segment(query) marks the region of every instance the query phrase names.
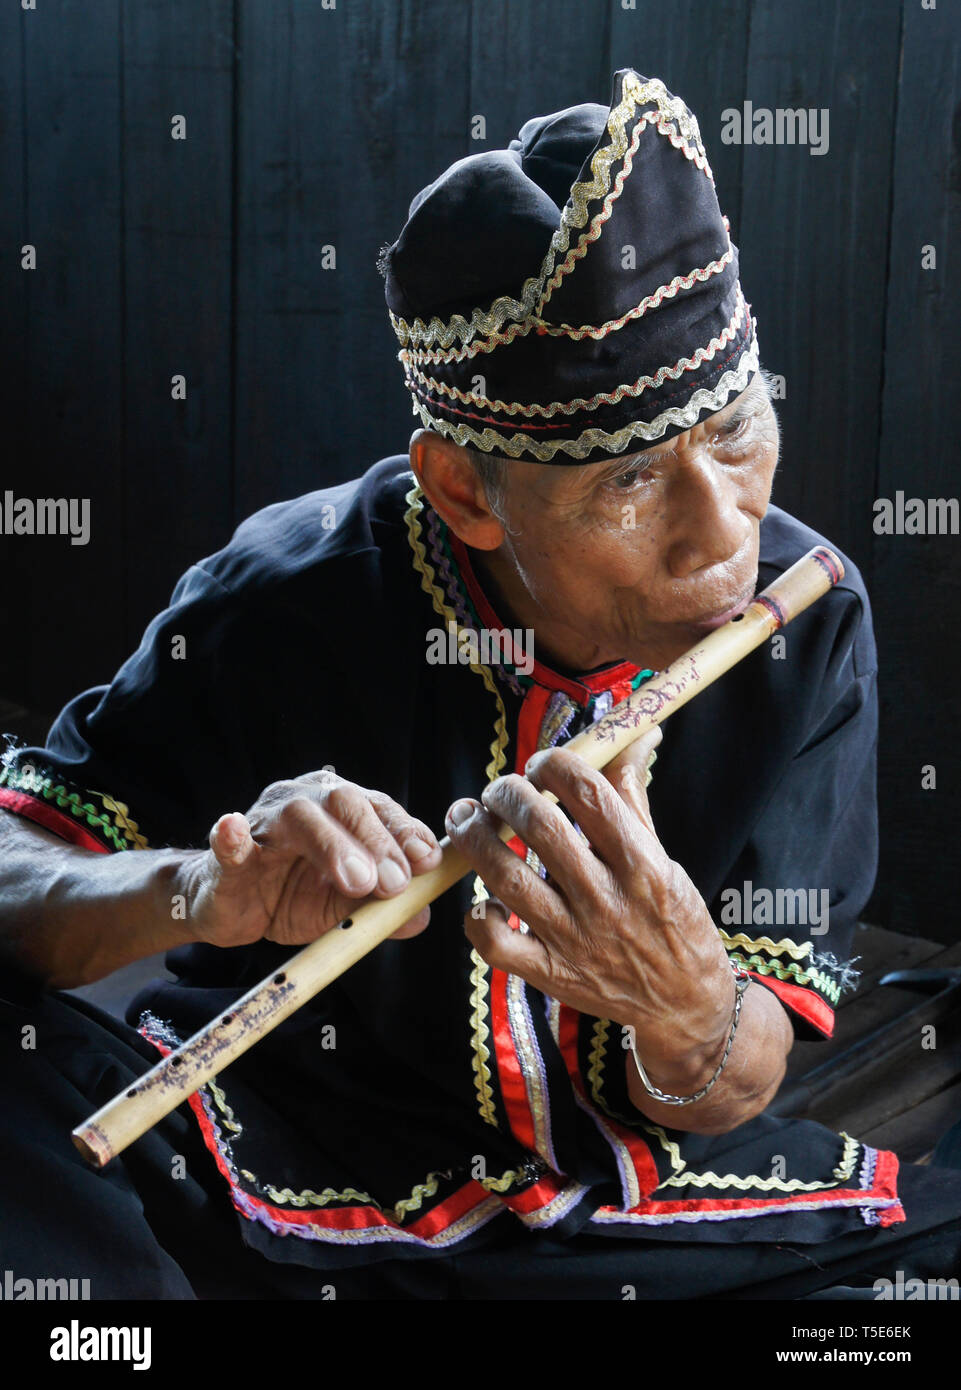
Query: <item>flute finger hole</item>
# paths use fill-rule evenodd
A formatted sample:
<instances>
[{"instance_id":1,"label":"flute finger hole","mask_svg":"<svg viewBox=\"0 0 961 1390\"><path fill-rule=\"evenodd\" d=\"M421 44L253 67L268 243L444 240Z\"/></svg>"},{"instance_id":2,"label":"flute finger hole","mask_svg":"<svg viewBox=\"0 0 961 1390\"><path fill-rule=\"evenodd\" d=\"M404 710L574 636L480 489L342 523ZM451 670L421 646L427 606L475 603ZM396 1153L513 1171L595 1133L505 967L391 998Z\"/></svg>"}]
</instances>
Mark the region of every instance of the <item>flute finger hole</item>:
<instances>
[{"instance_id":1,"label":"flute finger hole","mask_svg":"<svg viewBox=\"0 0 961 1390\"><path fill-rule=\"evenodd\" d=\"M353 919L349 917L340 924L342 930L346 930L353 926Z\"/></svg>"},{"instance_id":2,"label":"flute finger hole","mask_svg":"<svg viewBox=\"0 0 961 1390\"><path fill-rule=\"evenodd\" d=\"M273 984L278 985L285 983L286 979L286 975L283 971L273 977Z\"/></svg>"}]
</instances>

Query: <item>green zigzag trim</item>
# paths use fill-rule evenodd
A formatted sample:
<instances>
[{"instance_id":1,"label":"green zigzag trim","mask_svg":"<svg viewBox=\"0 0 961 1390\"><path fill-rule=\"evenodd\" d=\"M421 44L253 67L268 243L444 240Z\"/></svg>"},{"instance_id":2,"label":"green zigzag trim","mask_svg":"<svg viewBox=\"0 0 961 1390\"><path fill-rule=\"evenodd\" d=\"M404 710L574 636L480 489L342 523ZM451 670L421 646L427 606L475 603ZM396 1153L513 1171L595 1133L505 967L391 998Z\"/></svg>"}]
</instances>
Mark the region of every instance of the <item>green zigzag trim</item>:
<instances>
[{"instance_id":1,"label":"green zigzag trim","mask_svg":"<svg viewBox=\"0 0 961 1390\"><path fill-rule=\"evenodd\" d=\"M62 785L54 785L52 778L20 773L18 769L3 766L0 770L0 786L6 785L12 790L42 795L45 800L54 802L60 810L68 810L75 818L84 820L88 826L99 831L119 851L127 851L131 844L116 828L106 813L98 815L96 806L89 802L84 802L79 794L69 791Z\"/></svg>"},{"instance_id":2,"label":"green zigzag trim","mask_svg":"<svg viewBox=\"0 0 961 1390\"><path fill-rule=\"evenodd\" d=\"M792 962L786 967L776 962L769 962L756 955L745 957L740 952L730 951L729 956L747 968L751 968L763 975L773 975L782 980L793 981L800 985L812 984L829 998L834 1005L840 998L840 987L827 976L813 968L805 971L796 962Z\"/></svg>"}]
</instances>

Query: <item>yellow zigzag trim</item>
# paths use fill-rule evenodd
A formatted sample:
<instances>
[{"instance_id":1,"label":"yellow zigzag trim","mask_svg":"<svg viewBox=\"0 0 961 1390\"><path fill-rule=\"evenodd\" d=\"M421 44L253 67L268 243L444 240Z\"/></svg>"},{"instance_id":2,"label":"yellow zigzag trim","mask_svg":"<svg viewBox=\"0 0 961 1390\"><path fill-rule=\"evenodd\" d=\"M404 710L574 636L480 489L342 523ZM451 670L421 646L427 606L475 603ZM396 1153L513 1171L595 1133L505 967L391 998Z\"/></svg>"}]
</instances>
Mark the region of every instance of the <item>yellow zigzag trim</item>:
<instances>
[{"instance_id":1,"label":"yellow zigzag trim","mask_svg":"<svg viewBox=\"0 0 961 1390\"><path fill-rule=\"evenodd\" d=\"M610 1026L610 1021L605 1019L597 1019L594 1024L592 1032L592 1045L589 1055L589 1066L587 1076L593 1099L606 1110L606 1106L601 1094L602 1074Z\"/></svg>"},{"instance_id":2,"label":"yellow zigzag trim","mask_svg":"<svg viewBox=\"0 0 961 1390\"><path fill-rule=\"evenodd\" d=\"M128 807L124 804L116 801L100 792L101 799L105 808L113 813L116 826L123 831L135 848L143 850L149 848L147 838L140 832L138 824L130 818Z\"/></svg>"},{"instance_id":3,"label":"yellow zigzag trim","mask_svg":"<svg viewBox=\"0 0 961 1390\"><path fill-rule=\"evenodd\" d=\"M340 1193L331 1188L326 1188L319 1194L310 1189L306 1189L299 1193L294 1193L291 1188L278 1189L269 1184L262 1184L262 1189L270 1196L271 1200L279 1204L288 1204L300 1208L308 1206L325 1206L334 1201L354 1201L373 1206L380 1211L380 1205L368 1194L348 1186ZM244 1176L255 1181L254 1175L244 1169Z\"/></svg>"},{"instance_id":4,"label":"yellow zigzag trim","mask_svg":"<svg viewBox=\"0 0 961 1390\"><path fill-rule=\"evenodd\" d=\"M584 255L588 242L597 238L599 226L608 218L610 209L607 205L556 272L557 257L569 251L572 229L585 227L589 202L609 195L612 165L628 153L626 127L638 105L652 99L656 102L659 117L654 127L714 182L701 140L696 119L679 98L671 98L660 78L641 83L630 73L623 80L622 99L611 111L606 125L612 142L595 153L591 162L592 180L574 184L538 276L525 280L519 301L510 296L499 297L489 310L474 309L470 324L462 314L454 315L448 324L434 316L427 325L418 316L411 325L391 312L391 322L402 346L412 344L452 346L458 338L466 344L479 335L488 337L499 332L507 319L522 320L539 311L578 257ZM610 198L620 195L623 179Z\"/></svg>"},{"instance_id":5,"label":"yellow zigzag trim","mask_svg":"<svg viewBox=\"0 0 961 1390\"><path fill-rule=\"evenodd\" d=\"M402 1221L406 1214L420 1209L424 1198L433 1196L437 1191L440 1177L446 1175L441 1172L431 1172L424 1183L415 1185L410 1197L400 1201L393 1207L393 1215L398 1222Z\"/></svg>"},{"instance_id":6,"label":"yellow zigzag trim","mask_svg":"<svg viewBox=\"0 0 961 1390\"><path fill-rule=\"evenodd\" d=\"M486 1001L488 991L486 962L472 948L470 981L473 988L470 998L474 1080L481 1116L488 1123L496 1127L497 1123L491 1086L490 1052L486 1044L490 1034L485 1021L489 1012ZM434 610L455 628L457 638L464 631L436 581L435 572L428 559L423 541L419 515L423 507L423 493L417 483L404 498L410 504L405 516L415 569L421 576L421 587L431 598ZM490 746L491 760L485 771L489 781L495 780L505 765L508 739L505 708L489 668L472 661L469 669L482 678L487 689L494 697L498 712L495 724L495 735ZM489 896L481 880L475 877L475 899Z\"/></svg>"},{"instance_id":7,"label":"yellow zigzag trim","mask_svg":"<svg viewBox=\"0 0 961 1390\"><path fill-rule=\"evenodd\" d=\"M599 392L590 398L575 398L571 400L527 404L491 399L475 391L467 392L432 377L413 365L407 352L398 353L408 372L408 389L413 390L409 380L417 380L430 391L465 404L480 406L496 413L513 416L519 414L527 418L552 418L557 414L569 415L597 408L599 404L615 405L625 398L637 398L650 388L659 388L666 379L677 380L686 372L695 370L705 361L712 360L720 350L735 338L745 315L747 304L738 284L736 306L729 324L705 347L699 347L692 356L679 358L674 364L661 367L652 375L643 375L633 382L621 384L610 391Z\"/></svg>"},{"instance_id":8,"label":"yellow zigzag trim","mask_svg":"<svg viewBox=\"0 0 961 1390\"><path fill-rule=\"evenodd\" d=\"M668 1154L675 1175L683 1170L686 1166L686 1162L683 1158L678 1144L668 1138L663 1128L655 1124L642 1122L641 1127L650 1134L656 1135L662 1147Z\"/></svg>"},{"instance_id":9,"label":"yellow zigzag trim","mask_svg":"<svg viewBox=\"0 0 961 1390\"><path fill-rule=\"evenodd\" d=\"M568 337L577 342L589 337L599 340L661 306L665 299L673 299L681 289L690 289L696 281L703 283L714 275L720 273L733 261L734 249L729 243L729 249L718 259L709 262L707 266L693 269L686 275L679 274L642 299L636 306L619 317L598 325L585 324L578 326L565 323L555 324L538 317L532 317L519 324L514 324L505 332L487 340L478 340L463 348L437 349L406 349L397 354L402 363L412 362L424 365L439 365L461 362L482 353L491 353L498 345L503 345L536 329L550 337Z\"/></svg>"},{"instance_id":10,"label":"yellow zigzag trim","mask_svg":"<svg viewBox=\"0 0 961 1390\"><path fill-rule=\"evenodd\" d=\"M478 1180L480 1184L488 1191L503 1194L523 1175L523 1170L508 1170L499 1178L486 1177Z\"/></svg>"},{"instance_id":11,"label":"yellow zigzag trim","mask_svg":"<svg viewBox=\"0 0 961 1390\"><path fill-rule=\"evenodd\" d=\"M763 950L772 955L788 954L796 960L801 960L813 950L812 942L796 943L786 937L775 943L770 937L765 936L753 939L740 932L732 936L719 927L718 932L727 946L742 946L751 951Z\"/></svg>"},{"instance_id":12,"label":"yellow zigzag trim","mask_svg":"<svg viewBox=\"0 0 961 1390\"><path fill-rule=\"evenodd\" d=\"M712 1172L701 1174L677 1173L662 1182L655 1191L668 1187L693 1186L700 1188L708 1187L785 1192L822 1190L833 1187L849 1179L854 1171L860 1146L859 1142L842 1131L840 1135L845 1141L840 1163L833 1171L832 1176L835 1181L804 1182L798 1179L783 1180L775 1177L764 1179L757 1175L742 1177L730 1174L721 1177Z\"/></svg>"},{"instance_id":13,"label":"yellow zigzag trim","mask_svg":"<svg viewBox=\"0 0 961 1390\"><path fill-rule=\"evenodd\" d=\"M670 424L691 428L705 408L715 413L731 396L744 390L750 377L757 372L759 362L756 320L752 318L752 345L743 352L736 367L724 372L714 388L698 388L683 407L669 407L650 422L636 420L612 432L597 428L587 429L576 438L547 441L530 438L519 432L507 437L487 426L481 432L466 424L455 424L431 414L420 401L412 396L412 413L420 418L424 427L451 438L459 445L471 445L483 452L519 458L527 451L540 462L548 462L559 452L574 458L584 458L594 448L603 448L608 455L618 455L637 438L649 443L660 439Z\"/></svg>"},{"instance_id":14,"label":"yellow zigzag trim","mask_svg":"<svg viewBox=\"0 0 961 1390\"><path fill-rule=\"evenodd\" d=\"M487 991L486 964L473 947L470 956L473 966L470 976L470 982L473 987L470 997L472 1009L470 1021L472 1035L474 1080L481 1116L487 1123L496 1126L497 1122L494 1109L493 1095L490 1083L492 1074L489 1067L490 1051L486 1044L490 1035L486 1022L489 1012L486 1000Z\"/></svg>"},{"instance_id":15,"label":"yellow zigzag trim","mask_svg":"<svg viewBox=\"0 0 961 1390\"><path fill-rule=\"evenodd\" d=\"M238 1121L232 1109L227 1102L225 1094L213 1078L206 1084L223 1116L222 1122L226 1128L237 1134L243 1133L242 1126Z\"/></svg>"}]
</instances>

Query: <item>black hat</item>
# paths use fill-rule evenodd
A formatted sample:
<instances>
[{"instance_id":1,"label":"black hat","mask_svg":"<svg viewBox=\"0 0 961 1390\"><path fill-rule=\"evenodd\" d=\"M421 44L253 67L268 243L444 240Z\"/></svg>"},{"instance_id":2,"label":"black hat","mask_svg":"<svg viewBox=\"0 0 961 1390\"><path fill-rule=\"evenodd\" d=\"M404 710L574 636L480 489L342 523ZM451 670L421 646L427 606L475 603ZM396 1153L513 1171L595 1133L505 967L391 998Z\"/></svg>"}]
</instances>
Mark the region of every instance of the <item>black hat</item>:
<instances>
[{"instance_id":1,"label":"black hat","mask_svg":"<svg viewBox=\"0 0 961 1390\"><path fill-rule=\"evenodd\" d=\"M742 391L758 370L756 323L738 285L738 256L719 205L696 118L660 81L627 69L616 72L611 110L589 103L527 121L508 148L461 158L412 200L406 226L382 258L388 304L415 413L424 426L484 452L563 464L596 461L679 435Z\"/></svg>"}]
</instances>

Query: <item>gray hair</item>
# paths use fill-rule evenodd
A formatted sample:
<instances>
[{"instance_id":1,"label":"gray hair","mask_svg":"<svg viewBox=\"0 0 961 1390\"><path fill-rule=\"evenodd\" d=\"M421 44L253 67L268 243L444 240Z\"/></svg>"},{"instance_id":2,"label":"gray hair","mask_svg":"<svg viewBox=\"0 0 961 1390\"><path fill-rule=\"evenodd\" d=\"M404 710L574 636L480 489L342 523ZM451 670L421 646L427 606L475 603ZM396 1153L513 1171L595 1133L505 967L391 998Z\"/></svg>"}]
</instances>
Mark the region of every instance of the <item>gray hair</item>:
<instances>
[{"instance_id":1,"label":"gray hair","mask_svg":"<svg viewBox=\"0 0 961 1390\"><path fill-rule=\"evenodd\" d=\"M462 446L470 461L481 483L490 508L499 521L506 527L505 513L509 460L499 456L483 452L468 446Z\"/></svg>"}]
</instances>

